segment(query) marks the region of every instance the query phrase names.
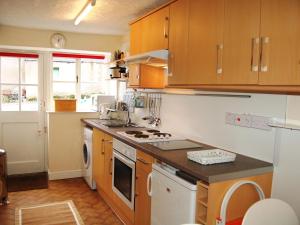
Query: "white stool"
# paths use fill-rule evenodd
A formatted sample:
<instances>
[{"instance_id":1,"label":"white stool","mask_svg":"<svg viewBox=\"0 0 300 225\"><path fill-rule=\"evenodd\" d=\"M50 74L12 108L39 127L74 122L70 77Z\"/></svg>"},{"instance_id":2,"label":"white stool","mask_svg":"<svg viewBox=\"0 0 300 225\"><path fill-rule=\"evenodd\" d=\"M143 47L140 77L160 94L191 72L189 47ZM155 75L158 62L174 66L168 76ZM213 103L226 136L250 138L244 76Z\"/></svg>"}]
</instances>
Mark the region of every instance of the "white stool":
<instances>
[{"instance_id":1,"label":"white stool","mask_svg":"<svg viewBox=\"0 0 300 225\"><path fill-rule=\"evenodd\" d=\"M299 222L296 214L290 205L289 205L283 201L276 199L266 199L257 202L250 207L246 213L242 223L242 225L299 225Z\"/></svg>"}]
</instances>

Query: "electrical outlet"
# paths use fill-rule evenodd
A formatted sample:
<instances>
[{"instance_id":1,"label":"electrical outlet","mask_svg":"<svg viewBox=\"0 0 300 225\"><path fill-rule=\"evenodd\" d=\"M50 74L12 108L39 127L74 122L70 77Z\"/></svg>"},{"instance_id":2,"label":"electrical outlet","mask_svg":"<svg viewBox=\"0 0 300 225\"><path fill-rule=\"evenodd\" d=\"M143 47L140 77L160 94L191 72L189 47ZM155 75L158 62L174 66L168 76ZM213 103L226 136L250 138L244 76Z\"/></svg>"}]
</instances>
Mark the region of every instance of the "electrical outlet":
<instances>
[{"instance_id":1,"label":"electrical outlet","mask_svg":"<svg viewBox=\"0 0 300 225\"><path fill-rule=\"evenodd\" d=\"M226 112L225 119L226 124L235 125L235 114L234 113Z\"/></svg>"},{"instance_id":2,"label":"electrical outlet","mask_svg":"<svg viewBox=\"0 0 300 225\"><path fill-rule=\"evenodd\" d=\"M235 117L235 124L233 125L244 127L251 127L251 115L245 114L236 114Z\"/></svg>"},{"instance_id":3,"label":"electrical outlet","mask_svg":"<svg viewBox=\"0 0 300 225\"><path fill-rule=\"evenodd\" d=\"M270 121L270 118L261 116L253 116L255 115L251 116L252 118L251 123L251 127L254 128L264 130L268 130L268 131L272 129L269 125Z\"/></svg>"}]
</instances>

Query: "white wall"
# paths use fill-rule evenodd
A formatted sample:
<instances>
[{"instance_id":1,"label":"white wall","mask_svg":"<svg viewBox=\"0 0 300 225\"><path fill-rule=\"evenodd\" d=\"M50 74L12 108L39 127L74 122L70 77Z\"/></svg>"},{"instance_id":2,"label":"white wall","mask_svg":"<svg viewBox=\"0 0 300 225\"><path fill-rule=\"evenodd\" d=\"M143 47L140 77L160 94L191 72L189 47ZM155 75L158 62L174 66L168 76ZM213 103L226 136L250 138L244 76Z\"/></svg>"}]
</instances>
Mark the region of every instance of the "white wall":
<instances>
[{"instance_id":1,"label":"white wall","mask_svg":"<svg viewBox=\"0 0 300 225\"><path fill-rule=\"evenodd\" d=\"M167 130L186 136L195 140L221 148L230 150L239 153L257 158L267 161L272 162L273 158L275 131L267 131L241 127L233 126L225 124L225 112L244 113L248 113L263 116L281 118L285 118L286 96L276 95L252 94L250 98L198 96L174 95L163 95L163 99L161 112L162 124L162 129Z\"/></svg>"},{"instance_id":2,"label":"white wall","mask_svg":"<svg viewBox=\"0 0 300 225\"><path fill-rule=\"evenodd\" d=\"M61 179L74 177L78 177L82 176L82 147L83 141L82 137L83 131L83 125L80 120L82 118L97 118L99 113L90 113L68 112L54 112L52 113L48 113L48 170L50 179Z\"/></svg>"}]
</instances>

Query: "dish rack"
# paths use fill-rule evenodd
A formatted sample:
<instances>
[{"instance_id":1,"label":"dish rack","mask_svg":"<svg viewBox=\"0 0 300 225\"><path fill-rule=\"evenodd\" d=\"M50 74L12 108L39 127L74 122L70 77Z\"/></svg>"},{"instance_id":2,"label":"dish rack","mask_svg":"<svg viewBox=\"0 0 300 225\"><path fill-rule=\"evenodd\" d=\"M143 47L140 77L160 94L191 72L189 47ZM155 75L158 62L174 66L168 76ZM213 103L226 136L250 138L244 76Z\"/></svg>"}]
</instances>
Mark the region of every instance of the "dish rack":
<instances>
[{"instance_id":1,"label":"dish rack","mask_svg":"<svg viewBox=\"0 0 300 225\"><path fill-rule=\"evenodd\" d=\"M191 151L187 152L187 157L188 159L203 165L215 164L220 163L231 162L235 161L236 155L236 154L226 151L219 149L211 149L209 150L195 151Z\"/></svg>"}]
</instances>

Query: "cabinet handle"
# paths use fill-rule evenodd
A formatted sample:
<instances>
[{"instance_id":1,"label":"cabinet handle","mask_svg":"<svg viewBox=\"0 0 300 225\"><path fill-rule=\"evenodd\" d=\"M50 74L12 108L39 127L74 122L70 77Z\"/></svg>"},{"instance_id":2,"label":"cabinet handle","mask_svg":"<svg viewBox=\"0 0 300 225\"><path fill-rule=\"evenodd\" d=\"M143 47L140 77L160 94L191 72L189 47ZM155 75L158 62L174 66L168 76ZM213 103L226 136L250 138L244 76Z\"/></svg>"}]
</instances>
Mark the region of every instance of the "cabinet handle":
<instances>
[{"instance_id":1,"label":"cabinet handle","mask_svg":"<svg viewBox=\"0 0 300 225\"><path fill-rule=\"evenodd\" d=\"M111 176L112 174L112 157L110 160L110 172L109 172Z\"/></svg>"},{"instance_id":2,"label":"cabinet handle","mask_svg":"<svg viewBox=\"0 0 300 225\"><path fill-rule=\"evenodd\" d=\"M217 74L221 75L223 71L222 67L223 65L223 44L218 44L217 47L217 71L216 69Z\"/></svg>"},{"instance_id":3,"label":"cabinet handle","mask_svg":"<svg viewBox=\"0 0 300 225\"><path fill-rule=\"evenodd\" d=\"M103 142L109 143L113 143L113 141L111 140L103 140Z\"/></svg>"},{"instance_id":4,"label":"cabinet handle","mask_svg":"<svg viewBox=\"0 0 300 225\"><path fill-rule=\"evenodd\" d=\"M270 38L268 37L262 37L261 40L261 59L260 68L260 72L268 72L269 58L269 48Z\"/></svg>"},{"instance_id":5,"label":"cabinet handle","mask_svg":"<svg viewBox=\"0 0 300 225\"><path fill-rule=\"evenodd\" d=\"M168 31L167 33L169 18L167 17L165 17L164 27L164 31L163 32L164 38L168 38Z\"/></svg>"},{"instance_id":6,"label":"cabinet handle","mask_svg":"<svg viewBox=\"0 0 300 225\"><path fill-rule=\"evenodd\" d=\"M152 163L148 162L141 158L137 158L138 161L146 165L148 165Z\"/></svg>"},{"instance_id":7,"label":"cabinet handle","mask_svg":"<svg viewBox=\"0 0 300 225\"><path fill-rule=\"evenodd\" d=\"M105 153L104 143L104 139L102 139L101 148L101 154L104 155Z\"/></svg>"},{"instance_id":8,"label":"cabinet handle","mask_svg":"<svg viewBox=\"0 0 300 225\"><path fill-rule=\"evenodd\" d=\"M152 188L150 186L152 179L152 173L149 173L147 179L147 192L149 196L152 196Z\"/></svg>"},{"instance_id":9,"label":"cabinet handle","mask_svg":"<svg viewBox=\"0 0 300 225\"><path fill-rule=\"evenodd\" d=\"M174 57L173 53L169 50L168 57L168 76L173 76L173 63Z\"/></svg>"},{"instance_id":10,"label":"cabinet handle","mask_svg":"<svg viewBox=\"0 0 300 225\"><path fill-rule=\"evenodd\" d=\"M260 39L258 38L253 38L252 41L252 48L251 65L251 71L254 72L258 72L259 66L259 49Z\"/></svg>"}]
</instances>

